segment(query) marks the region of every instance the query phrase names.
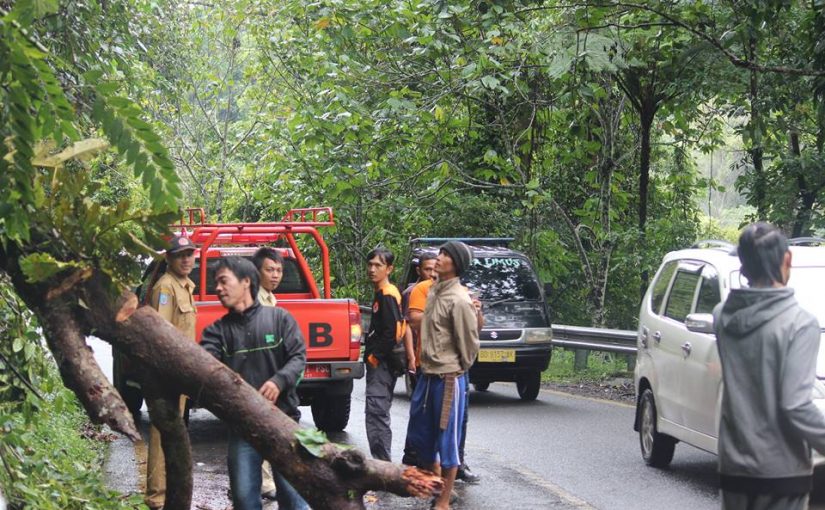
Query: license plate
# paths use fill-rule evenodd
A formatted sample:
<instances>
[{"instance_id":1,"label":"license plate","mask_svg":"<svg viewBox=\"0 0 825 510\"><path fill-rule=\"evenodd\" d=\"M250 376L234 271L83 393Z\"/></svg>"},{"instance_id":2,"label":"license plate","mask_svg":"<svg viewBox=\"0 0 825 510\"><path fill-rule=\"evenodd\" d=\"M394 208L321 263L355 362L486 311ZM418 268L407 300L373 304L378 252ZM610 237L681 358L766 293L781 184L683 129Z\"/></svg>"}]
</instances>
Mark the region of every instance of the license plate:
<instances>
[{"instance_id":1,"label":"license plate","mask_svg":"<svg viewBox=\"0 0 825 510\"><path fill-rule=\"evenodd\" d=\"M305 366L304 377L305 379L320 378L330 378L330 365L326 364L308 364Z\"/></svg>"},{"instance_id":2,"label":"license plate","mask_svg":"<svg viewBox=\"0 0 825 510\"><path fill-rule=\"evenodd\" d=\"M478 362L503 362L514 363L516 357L514 349L480 349L478 356Z\"/></svg>"}]
</instances>

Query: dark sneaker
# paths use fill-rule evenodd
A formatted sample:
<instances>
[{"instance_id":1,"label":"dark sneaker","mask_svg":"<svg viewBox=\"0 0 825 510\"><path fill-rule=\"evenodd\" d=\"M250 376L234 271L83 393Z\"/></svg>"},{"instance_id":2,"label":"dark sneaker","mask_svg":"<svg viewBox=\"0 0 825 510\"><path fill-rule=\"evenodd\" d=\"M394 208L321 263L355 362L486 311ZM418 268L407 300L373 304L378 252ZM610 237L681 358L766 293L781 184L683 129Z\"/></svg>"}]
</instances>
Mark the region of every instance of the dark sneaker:
<instances>
[{"instance_id":1,"label":"dark sneaker","mask_svg":"<svg viewBox=\"0 0 825 510\"><path fill-rule=\"evenodd\" d=\"M457 472L456 479L461 480L469 484L475 484L479 483L481 478L480 475L473 473L469 467L465 463L459 467Z\"/></svg>"},{"instance_id":2,"label":"dark sneaker","mask_svg":"<svg viewBox=\"0 0 825 510\"><path fill-rule=\"evenodd\" d=\"M263 492L261 495L263 499L271 501L275 501L277 498L277 494L276 490L268 490L270 491Z\"/></svg>"}]
</instances>

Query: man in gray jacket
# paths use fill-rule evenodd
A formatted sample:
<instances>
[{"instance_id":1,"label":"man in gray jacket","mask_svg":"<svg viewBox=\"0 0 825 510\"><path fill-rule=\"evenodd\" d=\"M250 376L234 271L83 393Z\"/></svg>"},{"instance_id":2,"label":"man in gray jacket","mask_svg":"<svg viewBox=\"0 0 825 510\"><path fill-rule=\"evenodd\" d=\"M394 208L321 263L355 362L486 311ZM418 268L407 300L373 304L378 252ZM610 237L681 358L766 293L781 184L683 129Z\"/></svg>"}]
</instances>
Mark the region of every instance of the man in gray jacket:
<instances>
[{"instance_id":1,"label":"man in gray jacket","mask_svg":"<svg viewBox=\"0 0 825 510\"><path fill-rule=\"evenodd\" d=\"M825 454L825 417L812 401L815 367L820 341L820 328L815 317L800 307L794 297L794 291L786 286L790 276L791 256L785 236L774 226L764 223L756 223L746 227L740 237L737 250L743 274L751 287L732 290L726 301L714 309L716 335L724 382L718 446L723 509L784 510L806 509L812 484L812 465L810 447Z\"/></svg>"}]
</instances>

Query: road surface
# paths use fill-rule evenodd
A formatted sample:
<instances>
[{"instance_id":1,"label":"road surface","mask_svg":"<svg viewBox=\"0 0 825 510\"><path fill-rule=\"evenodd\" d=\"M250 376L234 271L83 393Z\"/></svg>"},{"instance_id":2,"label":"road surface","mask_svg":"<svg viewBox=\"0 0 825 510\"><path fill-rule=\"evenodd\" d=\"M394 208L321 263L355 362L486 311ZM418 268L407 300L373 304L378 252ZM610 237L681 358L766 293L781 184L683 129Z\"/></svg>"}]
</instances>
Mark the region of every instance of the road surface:
<instances>
[{"instance_id":1,"label":"road surface","mask_svg":"<svg viewBox=\"0 0 825 510\"><path fill-rule=\"evenodd\" d=\"M608 510L714 510L719 508L718 487L715 456L682 444L677 445L673 463L668 470L649 468L641 460L636 433L632 429L634 410L630 405L574 396L544 389L535 402L520 402L514 384L493 383L488 392L471 392L470 421L467 443L467 462L483 478L477 486L457 482L458 503L452 506L456 510L482 510L503 508L577 510L599 509ZM200 510L224 510L231 507L225 493L228 483L225 461L225 428L210 412L200 409L191 414L190 429L195 467L195 491L193 507ZM141 468L145 460L145 447L120 440L113 443L106 468L111 485L124 492L140 490ZM368 452L363 416L364 402L364 379L356 382L350 423L345 432L330 436L334 441L353 445ZM399 381L392 410L393 458L397 463L401 458L409 408L403 385ZM395 509L428 509L430 502L379 493L367 495L367 507L374 510ZM110 348L97 340L92 345L105 373L111 371ZM313 426L310 409L303 407L302 425ZM813 509L823 510L822 497L818 497ZM141 426L146 431L148 417L144 409ZM264 506L268 510L278 508L275 503Z\"/></svg>"}]
</instances>

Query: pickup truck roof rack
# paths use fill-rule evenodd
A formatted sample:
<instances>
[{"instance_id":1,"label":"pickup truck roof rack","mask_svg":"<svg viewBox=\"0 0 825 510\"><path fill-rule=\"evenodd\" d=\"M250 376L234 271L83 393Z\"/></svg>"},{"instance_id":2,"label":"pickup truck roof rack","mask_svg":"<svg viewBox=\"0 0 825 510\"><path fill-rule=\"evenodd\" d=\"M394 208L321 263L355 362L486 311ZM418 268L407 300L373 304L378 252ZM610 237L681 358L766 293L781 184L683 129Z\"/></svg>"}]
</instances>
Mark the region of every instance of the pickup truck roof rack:
<instances>
[{"instance_id":1,"label":"pickup truck roof rack","mask_svg":"<svg viewBox=\"0 0 825 510\"><path fill-rule=\"evenodd\" d=\"M477 237L425 237L423 238L416 238L409 241L410 246L416 246L423 245L427 246L440 245L450 241L460 241L473 246L509 246L514 240L514 238Z\"/></svg>"},{"instance_id":2,"label":"pickup truck roof rack","mask_svg":"<svg viewBox=\"0 0 825 510\"><path fill-rule=\"evenodd\" d=\"M816 237L798 237L796 238L792 238L788 240L788 244L792 246L817 246L825 244L825 239Z\"/></svg>"},{"instance_id":3,"label":"pickup truck roof rack","mask_svg":"<svg viewBox=\"0 0 825 510\"><path fill-rule=\"evenodd\" d=\"M710 239L706 239L704 240L700 240L691 245L690 249L703 249L701 248L716 249L731 250L735 248L734 244L724 240Z\"/></svg>"},{"instance_id":4,"label":"pickup truck roof rack","mask_svg":"<svg viewBox=\"0 0 825 510\"><path fill-rule=\"evenodd\" d=\"M188 237L197 246L203 261L208 257L209 249L215 246L257 246L270 245L280 240L285 240L304 273L308 275L312 274L309 264L299 248L295 239L294 234L306 234L312 237L320 249L323 274L324 297L328 299L331 295L330 286L330 267L328 247L316 227L335 225L332 207L316 207L292 209L285 214L281 221L253 223L208 223L204 208L188 208L179 223L170 225L170 229L179 235ZM320 296L315 280L310 279L309 284L313 295ZM201 281L206 281L207 265L201 262L200 271ZM205 292L205 286L201 286L201 293Z\"/></svg>"},{"instance_id":5,"label":"pickup truck roof rack","mask_svg":"<svg viewBox=\"0 0 825 510\"><path fill-rule=\"evenodd\" d=\"M229 223L213 224L208 222L204 208L187 208L179 223L172 225L173 228L187 227L232 226L254 226L258 227L267 225L298 224L302 226L331 226L335 225L333 212L331 207L316 207L312 208L300 208L290 209L283 217L280 221L272 222L242 223Z\"/></svg>"}]
</instances>

